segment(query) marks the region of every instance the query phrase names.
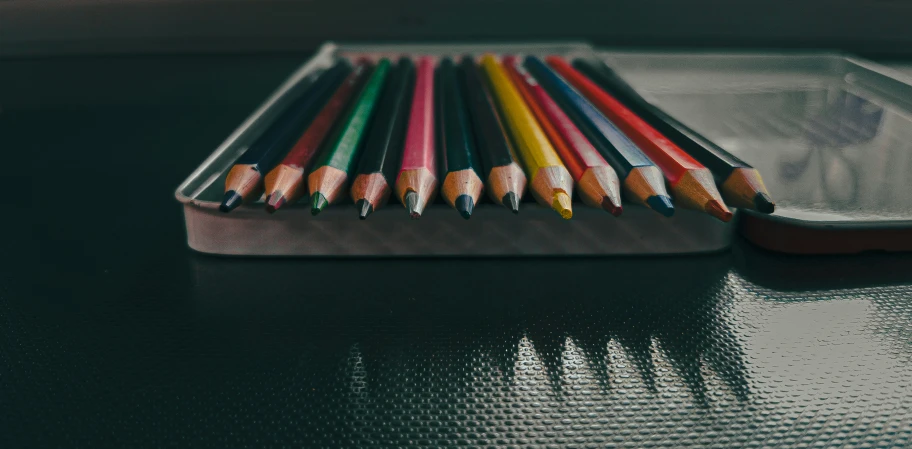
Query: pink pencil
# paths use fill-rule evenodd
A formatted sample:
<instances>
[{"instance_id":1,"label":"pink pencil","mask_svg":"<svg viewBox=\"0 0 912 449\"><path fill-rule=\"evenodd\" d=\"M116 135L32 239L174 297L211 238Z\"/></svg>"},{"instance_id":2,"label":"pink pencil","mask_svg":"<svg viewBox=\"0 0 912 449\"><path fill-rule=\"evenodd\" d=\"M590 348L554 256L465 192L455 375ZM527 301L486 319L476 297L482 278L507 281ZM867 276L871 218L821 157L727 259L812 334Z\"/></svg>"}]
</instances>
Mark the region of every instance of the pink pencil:
<instances>
[{"instance_id":1,"label":"pink pencil","mask_svg":"<svg viewBox=\"0 0 912 449\"><path fill-rule=\"evenodd\" d=\"M592 207L601 208L616 216L622 213L620 182L614 170L545 90L519 62L517 57L511 56L504 59L505 68L518 80L517 87L536 117L576 183L578 192L585 203Z\"/></svg>"},{"instance_id":2,"label":"pink pencil","mask_svg":"<svg viewBox=\"0 0 912 449\"><path fill-rule=\"evenodd\" d=\"M421 57L418 62L414 94L409 119L401 166L395 185L395 191L398 198L407 208L412 219L419 219L427 204L435 198L437 191L436 160L434 110L434 79L435 61L430 57Z\"/></svg>"}]
</instances>

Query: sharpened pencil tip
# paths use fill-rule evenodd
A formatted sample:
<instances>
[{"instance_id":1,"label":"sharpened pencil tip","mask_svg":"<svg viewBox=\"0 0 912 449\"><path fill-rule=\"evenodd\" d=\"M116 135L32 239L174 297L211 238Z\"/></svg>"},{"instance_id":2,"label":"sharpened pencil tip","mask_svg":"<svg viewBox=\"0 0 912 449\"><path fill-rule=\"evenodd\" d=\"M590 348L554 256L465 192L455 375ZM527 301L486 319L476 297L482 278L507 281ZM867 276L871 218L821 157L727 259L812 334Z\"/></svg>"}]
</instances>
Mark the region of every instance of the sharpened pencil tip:
<instances>
[{"instance_id":1,"label":"sharpened pencil tip","mask_svg":"<svg viewBox=\"0 0 912 449\"><path fill-rule=\"evenodd\" d=\"M646 202L649 207L659 213L666 217L672 217L675 211L670 197L663 195L655 195L649 197Z\"/></svg>"},{"instance_id":2,"label":"sharpened pencil tip","mask_svg":"<svg viewBox=\"0 0 912 449\"><path fill-rule=\"evenodd\" d=\"M328 202L323 194L316 192L311 196L311 201L312 205L311 210L312 215L317 216L328 204Z\"/></svg>"},{"instance_id":3,"label":"sharpened pencil tip","mask_svg":"<svg viewBox=\"0 0 912 449\"><path fill-rule=\"evenodd\" d=\"M554 193L551 206L555 211L559 213L562 218L567 219L571 219L573 215L571 201L570 197L564 192L561 191Z\"/></svg>"},{"instance_id":4,"label":"sharpened pencil tip","mask_svg":"<svg viewBox=\"0 0 912 449\"><path fill-rule=\"evenodd\" d=\"M416 220L421 217L421 212L419 209L419 197L418 193L413 191L408 191L405 196L405 204L409 214L411 218Z\"/></svg>"},{"instance_id":5,"label":"sharpened pencil tip","mask_svg":"<svg viewBox=\"0 0 912 449\"><path fill-rule=\"evenodd\" d=\"M502 200L503 205L509 209L515 214L519 214L519 204L520 204L518 195L514 192L510 192L505 194Z\"/></svg>"},{"instance_id":6,"label":"sharpened pencil tip","mask_svg":"<svg viewBox=\"0 0 912 449\"><path fill-rule=\"evenodd\" d=\"M706 203L705 208L708 213L714 217L724 222L728 222L732 219L733 215L724 204L717 200L713 200Z\"/></svg>"},{"instance_id":7,"label":"sharpened pencil tip","mask_svg":"<svg viewBox=\"0 0 912 449\"><path fill-rule=\"evenodd\" d=\"M607 211L614 216L617 217L621 215L623 211L623 207L618 204L614 204L609 197L604 197L601 204L602 208Z\"/></svg>"},{"instance_id":8,"label":"sharpened pencil tip","mask_svg":"<svg viewBox=\"0 0 912 449\"><path fill-rule=\"evenodd\" d=\"M468 195L461 195L455 199L455 207L462 217L467 220L470 219L474 209L474 202L472 198Z\"/></svg>"},{"instance_id":9,"label":"sharpened pencil tip","mask_svg":"<svg viewBox=\"0 0 912 449\"><path fill-rule=\"evenodd\" d=\"M230 190L225 192L222 202L218 209L222 212L229 212L235 209L243 203L243 197L234 190Z\"/></svg>"},{"instance_id":10,"label":"sharpened pencil tip","mask_svg":"<svg viewBox=\"0 0 912 449\"><path fill-rule=\"evenodd\" d=\"M287 199L283 195L282 191L277 191L272 194L268 196L266 200L266 204L265 208L268 213L273 213L280 208L286 203Z\"/></svg>"},{"instance_id":11,"label":"sharpened pencil tip","mask_svg":"<svg viewBox=\"0 0 912 449\"><path fill-rule=\"evenodd\" d=\"M365 199L361 199L356 202L356 206L359 211L359 219L364 220L373 212L373 208L371 204Z\"/></svg>"},{"instance_id":12,"label":"sharpened pencil tip","mask_svg":"<svg viewBox=\"0 0 912 449\"><path fill-rule=\"evenodd\" d=\"M775 204L771 197L767 193L760 192L755 195L754 201L755 209L761 213L770 214L774 213L775 209Z\"/></svg>"}]
</instances>

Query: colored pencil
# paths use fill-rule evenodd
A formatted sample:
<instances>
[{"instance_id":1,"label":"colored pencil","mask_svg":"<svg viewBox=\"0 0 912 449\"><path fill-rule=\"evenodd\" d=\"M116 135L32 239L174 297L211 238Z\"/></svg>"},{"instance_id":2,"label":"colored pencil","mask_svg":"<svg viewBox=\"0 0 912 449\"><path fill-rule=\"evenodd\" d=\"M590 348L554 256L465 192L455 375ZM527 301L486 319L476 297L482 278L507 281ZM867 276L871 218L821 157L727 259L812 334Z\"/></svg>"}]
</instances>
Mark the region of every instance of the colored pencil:
<instances>
[{"instance_id":1,"label":"colored pencil","mask_svg":"<svg viewBox=\"0 0 912 449\"><path fill-rule=\"evenodd\" d=\"M576 184L576 188L584 202L589 206L603 209L616 216L620 215L622 211L620 183L617 174L542 87L519 62L517 57L504 58L504 64L507 71L517 81L517 87L568 169Z\"/></svg>"},{"instance_id":2,"label":"colored pencil","mask_svg":"<svg viewBox=\"0 0 912 449\"><path fill-rule=\"evenodd\" d=\"M608 120L587 100L542 61L535 57L527 57L526 67L536 79L552 96L589 141L615 170L621 181L627 198L650 208L667 217L672 216L675 210L665 187L664 179L660 170L640 149Z\"/></svg>"},{"instance_id":3,"label":"colored pencil","mask_svg":"<svg viewBox=\"0 0 912 449\"><path fill-rule=\"evenodd\" d=\"M488 77L492 89L526 171L527 177L530 181L533 195L540 204L549 206L560 214L564 219L572 218L572 207L573 179L555 151L544 132L538 124L511 80L501 65L493 55L487 54L482 59L482 66Z\"/></svg>"},{"instance_id":4,"label":"colored pencil","mask_svg":"<svg viewBox=\"0 0 912 449\"><path fill-rule=\"evenodd\" d=\"M515 213L519 213L519 205L526 188L527 179L517 160L505 130L496 111L496 107L486 87L480 70L471 56L465 56L461 61L460 70L469 107L471 120L476 138L476 144L482 165L488 196L496 203L501 203Z\"/></svg>"},{"instance_id":5,"label":"colored pencil","mask_svg":"<svg viewBox=\"0 0 912 449\"><path fill-rule=\"evenodd\" d=\"M725 205L715 184L712 173L705 167L615 99L559 57L552 56L547 58L548 63L562 76L582 93L608 118L619 126L656 164L662 171L671 186L676 201L682 206L705 212L723 221L731 221L732 214Z\"/></svg>"},{"instance_id":6,"label":"colored pencil","mask_svg":"<svg viewBox=\"0 0 912 449\"><path fill-rule=\"evenodd\" d=\"M307 193L305 175L322 144L332 129L333 125L370 74L374 65L366 61L361 61L355 64L353 72L348 75L304 133L295 144L279 165L269 172L265 178L266 190L266 210L271 214L286 204L292 204Z\"/></svg>"},{"instance_id":7,"label":"colored pencil","mask_svg":"<svg viewBox=\"0 0 912 449\"><path fill-rule=\"evenodd\" d=\"M426 206L436 197L437 183L437 174L435 128L435 97L434 93L435 63L431 57L423 57L418 60L414 91L412 98L407 130L400 169L395 185L396 196L407 209L412 219L419 219Z\"/></svg>"},{"instance_id":8,"label":"colored pencil","mask_svg":"<svg viewBox=\"0 0 912 449\"><path fill-rule=\"evenodd\" d=\"M457 69L451 58L444 58L438 67L440 92L439 99L440 124L442 149L441 177L443 178L441 193L445 201L457 210L463 218L469 219L480 196L483 189L479 163L475 147L475 141L468 115L461 86L457 74Z\"/></svg>"},{"instance_id":9,"label":"colored pencil","mask_svg":"<svg viewBox=\"0 0 912 449\"><path fill-rule=\"evenodd\" d=\"M384 84L391 65L389 59L382 59L367 82L355 103L348 113L334 141L319 155L314 170L308 175L308 185L311 196L311 211L313 215L319 214L324 208L338 200L343 195L348 179L352 175L355 162Z\"/></svg>"},{"instance_id":10,"label":"colored pencil","mask_svg":"<svg viewBox=\"0 0 912 449\"><path fill-rule=\"evenodd\" d=\"M219 209L223 212L229 212L244 203L258 199L263 191L263 176L269 172L299 134L302 127L306 126L312 120L328 98L351 69L349 63L343 60L324 72L311 75L301 82L309 85L299 99L295 100L261 136L255 140L231 168L227 174L224 197Z\"/></svg>"},{"instance_id":11,"label":"colored pencil","mask_svg":"<svg viewBox=\"0 0 912 449\"><path fill-rule=\"evenodd\" d=\"M765 186L760 173L751 166L685 125L645 99L622 78L602 61L581 58L574 61L573 66L603 88L613 95L632 111L710 170L716 181L726 202L734 207L753 209L763 213L774 213L775 205Z\"/></svg>"},{"instance_id":12,"label":"colored pencil","mask_svg":"<svg viewBox=\"0 0 912 449\"><path fill-rule=\"evenodd\" d=\"M377 114L366 138L365 147L359 162L351 189L352 198L359 212L359 218L364 219L387 202L394 182L404 141L410 102L410 96L412 92L415 72L413 63L407 58L401 58L391 72L377 109Z\"/></svg>"}]
</instances>

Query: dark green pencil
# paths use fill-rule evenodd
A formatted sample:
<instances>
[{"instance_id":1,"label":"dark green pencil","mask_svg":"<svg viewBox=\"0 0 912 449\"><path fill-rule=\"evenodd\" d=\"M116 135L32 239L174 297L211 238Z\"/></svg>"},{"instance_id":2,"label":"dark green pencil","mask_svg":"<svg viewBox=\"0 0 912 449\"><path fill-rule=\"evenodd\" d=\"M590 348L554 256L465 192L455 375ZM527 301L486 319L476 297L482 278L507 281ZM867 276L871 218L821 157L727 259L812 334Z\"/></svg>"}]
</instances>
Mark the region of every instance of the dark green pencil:
<instances>
[{"instance_id":1,"label":"dark green pencil","mask_svg":"<svg viewBox=\"0 0 912 449\"><path fill-rule=\"evenodd\" d=\"M444 58L438 69L440 96L439 112L442 150L441 159L441 176L443 180L441 191L444 200L453 207L466 219L470 218L483 189L479 162L475 147L475 141L458 76L457 69L451 58Z\"/></svg>"},{"instance_id":2,"label":"dark green pencil","mask_svg":"<svg viewBox=\"0 0 912 449\"><path fill-rule=\"evenodd\" d=\"M516 156L511 146L509 138L497 112L495 104L486 85L480 69L471 56L465 56L460 63L461 77L475 136L475 141L482 167L488 196L496 203L500 203L515 213L519 213L519 205L526 189L527 181L524 171L517 161Z\"/></svg>"},{"instance_id":3,"label":"dark green pencil","mask_svg":"<svg viewBox=\"0 0 912 449\"><path fill-rule=\"evenodd\" d=\"M415 77L415 66L409 58L401 58L391 72L377 109L377 115L368 133L364 150L359 162L354 181L351 188L351 196L359 212L359 216L362 220L387 202L396 178L404 142L410 103Z\"/></svg>"}]
</instances>

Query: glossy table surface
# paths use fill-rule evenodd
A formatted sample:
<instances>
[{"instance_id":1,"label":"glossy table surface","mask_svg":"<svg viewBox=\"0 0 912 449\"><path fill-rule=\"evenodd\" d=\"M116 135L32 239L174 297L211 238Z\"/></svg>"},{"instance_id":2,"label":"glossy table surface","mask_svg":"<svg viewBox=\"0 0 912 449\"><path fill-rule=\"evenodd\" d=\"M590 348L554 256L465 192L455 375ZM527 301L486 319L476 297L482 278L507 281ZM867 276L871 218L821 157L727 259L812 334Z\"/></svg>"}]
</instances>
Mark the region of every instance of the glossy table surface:
<instances>
[{"instance_id":1,"label":"glossy table surface","mask_svg":"<svg viewBox=\"0 0 912 449\"><path fill-rule=\"evenodd\" d=\"M788 257L765 252L739 241L731 253L697 257L576 259L343 260L228 259L197 255L186 249L181 210L172 195L174 188L304 56L260 55L61 59L0 61L0 146L4 155L2 269L0 273L0 447L542 447L904 447L912 444L912 254L873 254L850 257Z\"/></svg>"}]
</instances>

